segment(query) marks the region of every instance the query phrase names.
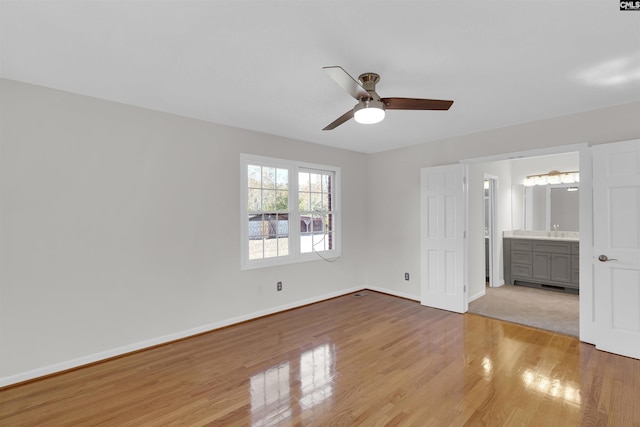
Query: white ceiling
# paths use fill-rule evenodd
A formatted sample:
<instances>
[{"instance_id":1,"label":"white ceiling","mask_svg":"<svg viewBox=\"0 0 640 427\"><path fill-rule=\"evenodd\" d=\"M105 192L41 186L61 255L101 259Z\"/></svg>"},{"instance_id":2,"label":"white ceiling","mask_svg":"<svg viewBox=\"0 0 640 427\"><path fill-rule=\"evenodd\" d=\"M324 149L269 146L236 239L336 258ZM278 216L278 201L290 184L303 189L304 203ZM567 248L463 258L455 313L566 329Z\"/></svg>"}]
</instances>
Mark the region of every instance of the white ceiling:
<instances>
[{"instance_id":1,"label":"white ceiling","mask_svg":"<svg viewBox=\"0 0 640 427\"><path fill-rule=\"evenodd\" d=\"M640 12L620 12L617 0L501 1L381 1L277 0L189 1L0 1L0 76L34 84L290 138L370 153L521 123L627 103L640 101ZM356 101L321 71L323 66L340 65L355 77L370 70L383 76L376 89L381 96L450 99L455 101L450 111L389 111L384 122L374 125L359 125L352 120L330 132L320 129L353 107Z\"/></svg>"}]
</instances>

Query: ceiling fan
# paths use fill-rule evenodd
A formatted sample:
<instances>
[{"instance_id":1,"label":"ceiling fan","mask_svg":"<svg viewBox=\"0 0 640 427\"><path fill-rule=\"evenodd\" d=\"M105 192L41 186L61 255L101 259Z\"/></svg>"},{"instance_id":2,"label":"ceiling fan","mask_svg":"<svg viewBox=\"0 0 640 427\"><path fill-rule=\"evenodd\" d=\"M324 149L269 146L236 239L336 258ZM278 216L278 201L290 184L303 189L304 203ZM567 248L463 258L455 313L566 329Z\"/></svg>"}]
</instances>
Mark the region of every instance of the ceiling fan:
<instances>
[{"instance_id":1,"label":"ceiling fan","mask_svg":"<svg viewBox=\"0 0 640 427\"><path fill-rule=\"evenodd\" d=\"M442 100L394 97L390 98L380 98L375 89L375 85L380 81L380 76L375 73L365 73L360 75L357 81L339 66L331 66L322 68L330 77L359 102L353 108L325 127L323 130L331 130L353 118L359 123L368 124L377 123L383 120L385 116L385 110L448 110L454 102L450 100Z\"/></svg>"}]
</instances>

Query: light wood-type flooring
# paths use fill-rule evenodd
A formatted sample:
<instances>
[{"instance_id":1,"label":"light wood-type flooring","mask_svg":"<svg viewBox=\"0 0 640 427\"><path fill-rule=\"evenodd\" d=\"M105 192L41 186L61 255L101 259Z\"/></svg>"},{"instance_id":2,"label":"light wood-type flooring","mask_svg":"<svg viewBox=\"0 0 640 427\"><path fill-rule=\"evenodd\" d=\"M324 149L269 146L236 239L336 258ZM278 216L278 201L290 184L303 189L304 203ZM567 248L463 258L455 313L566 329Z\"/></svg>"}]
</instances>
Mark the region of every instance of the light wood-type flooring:
<instances>
[{"instance_id":1,"label":"light wood-type flooring","mask_svg":"<svg viewBox=\"0 0 640 427\"><path fill-rule=\"evenodd\" d=\"M360 298L349 295L281 313L0 391L0 426L95 426L215 425L224 426L511 426L640 426L640 361L599 351L571 337L470 314L462 315L424 307L416 302L368 291Z\"/></svg>"}]
</instances>

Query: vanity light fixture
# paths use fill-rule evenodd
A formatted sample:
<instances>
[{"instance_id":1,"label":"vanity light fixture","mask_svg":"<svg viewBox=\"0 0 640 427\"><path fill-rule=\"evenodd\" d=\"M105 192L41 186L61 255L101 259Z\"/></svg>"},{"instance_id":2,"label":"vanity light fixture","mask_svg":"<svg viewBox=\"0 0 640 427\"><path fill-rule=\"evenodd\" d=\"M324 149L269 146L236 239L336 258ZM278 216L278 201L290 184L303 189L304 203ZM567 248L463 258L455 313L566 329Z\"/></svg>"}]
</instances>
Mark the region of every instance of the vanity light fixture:
<instances>
[{"instance_id":1,"label":"vanity light fixture","mask_svg":"<svg viewBox=\"0 0 640 427\"><path fill-rule=\"evenodd\" d=\"M527 176L524 181L524 186L529 186L553 184L559 184L561 183L568 184L579 183L579 171L574 171L560 172L555 170L545 174L540 174Z\"/></svg>"}]
</instances>

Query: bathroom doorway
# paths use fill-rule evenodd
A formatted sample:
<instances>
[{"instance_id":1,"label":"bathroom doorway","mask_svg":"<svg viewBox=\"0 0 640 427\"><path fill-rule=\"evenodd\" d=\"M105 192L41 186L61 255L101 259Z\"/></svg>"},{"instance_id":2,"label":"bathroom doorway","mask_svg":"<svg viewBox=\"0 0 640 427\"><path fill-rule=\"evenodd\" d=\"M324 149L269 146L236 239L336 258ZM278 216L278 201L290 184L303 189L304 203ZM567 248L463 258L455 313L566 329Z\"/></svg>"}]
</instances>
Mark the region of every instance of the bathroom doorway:
<instances>
[{"instance_id":1,"label":"bathroom doorway","mask_svg":"<svg viewBox=\"0 0 640 427\"><path fill-rule=\"evenodd\" d=\"M472 237L476 243L471 243L471 253L484 254L483 277L479 273L480 265L471 263L473 277L482 278L482 284L470 282L472 296L478 296L470 301L469 312L551 330L571 335L578 335L579 316L578 311L579 295L566 295L555 290L530 287L521 281L516 284L505 280L504 270L512 268L511 262L504 259L504 236L520 235L524 238L550 236L555 238L570 234L579 235L578 213L573 207L577 206L579 191L579 184L554 184L532 187L538 190L535 194L527 190L524 181L528 176L547 173L551 171L580 171L579 156L577 151L545 155L523 156L501 160L493 160L471 165L471 176L482 183L482 188L479 183L470 186L482 192L482 199L471 198L471 212L483 209L482 217L476 215L477 221L470 219ZM483 249L479 247L480 230L473 228L482 225L483 229L482 237ZM573 199L565 201L567 194ZM560 224L555 228L549 224Z\"/></svg>"}]
</instances>

